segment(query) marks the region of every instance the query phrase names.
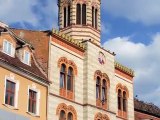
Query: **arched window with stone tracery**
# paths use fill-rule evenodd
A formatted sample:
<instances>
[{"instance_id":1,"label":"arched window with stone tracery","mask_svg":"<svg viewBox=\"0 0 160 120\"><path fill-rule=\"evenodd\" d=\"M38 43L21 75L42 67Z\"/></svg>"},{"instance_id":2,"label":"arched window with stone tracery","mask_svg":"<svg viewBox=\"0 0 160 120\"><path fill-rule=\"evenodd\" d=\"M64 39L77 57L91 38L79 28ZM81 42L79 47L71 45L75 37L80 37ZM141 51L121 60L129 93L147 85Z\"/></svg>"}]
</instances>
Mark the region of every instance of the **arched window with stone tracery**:
<instances>
[{"instance_id":1,"label":"arched window with stone tracery","mask_svg":"<svg viewBox=\"0 0 160 120\"><path fill-rule=\"evenodd\" d=\"M74 107L70 105L67 106L65 103L62 103L58 105L56 111L56 115L58 116L59 120L77 120L77 113Z\"/></svg>"},{"instance_id":2,"label":"arched window with stone tracery","mask_svg":"<svg viewBox=\"0 0 160 120\"><path fill-rule=\"evenodd\" d=\"M109 83L109 78L107 74L105 73L101 73L101 71L97 70L95 73L94 78L96 81L96 106L101 107L104 109L107 109L108 105L107 106L108 100L108 93L110 84Z\"/></svg>"},{"instance_id":3,"label":"arched window with stone tracery","mask_svg":"<svg viewBox=\"0 0 160 120\"><path fill-rule=\"evenodd\" d=\"M129 91L128 91L127 87L120 84L118 84L117 87L118 88L116 88L118 93L117 94L117 98L118 112L118 116L123 118L127 118L127 100L129 95Z\"/></svg>"},{"instance_id":4,"label":"arched window with stone tracery","mask_svg":"<svg viewBox=\"0 0 160 120\"><path fill-rule=\"evenodd\" d=\"M59 81L60 87L60 96L63 97L68 98L66 99L74 100L74 89L75 77L77 74L77 68L76 64L72 61L67 59L68 58L62 57L58 60L58 66L60 69L60 79L59 77L60 83Z\"/></svg>"}]
</instances>

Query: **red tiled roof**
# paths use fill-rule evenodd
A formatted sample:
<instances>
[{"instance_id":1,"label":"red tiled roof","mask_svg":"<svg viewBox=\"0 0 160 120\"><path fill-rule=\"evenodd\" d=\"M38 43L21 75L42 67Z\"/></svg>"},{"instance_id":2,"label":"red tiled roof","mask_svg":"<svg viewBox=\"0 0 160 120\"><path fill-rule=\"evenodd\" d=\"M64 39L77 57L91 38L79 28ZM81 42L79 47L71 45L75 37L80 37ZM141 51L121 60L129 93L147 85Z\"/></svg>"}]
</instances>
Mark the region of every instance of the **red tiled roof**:
<instances>
[{"instance_id":1,"label":"red tiled roof","mask_svg":"<svg viewBox=\"0 0 160 120\"><path fill-rule=\"evenodd\" d=\"M10 66L20 70L21 71L26 73L27 74L33 75L38 78L44 80L42 81L46 81L49 82L45 75L41 72L39 68L38 68L33 60L31 60L31 66L25 64L20 61L18 57L13 57L9 56L6 54L2 52L0 52L0 61L4 63L5 64L10 65Z\"/></svg>"},{"instance_id":2,"label":"red tiled roof","mask_svg":"<svg viewBox=\"0 0 160 120\"><path fill-rule=\"evenodd\" d=\"M49 45L50 33L49 29L48 31L40 31L26 30L22 29L10 28L10 30L11 30L19 37L23 39L32 45L35 50L34 49L35 53L35 56L36 60L40 65L46 74L48 73L48 66L49 50Z\"/></svg>"},{"instance_id":3,"label":"red tiled roof","mask_svg":"<svg viewBox=\"0 0 160 120\"><path fill-rule=\"evenodd\" d=\"M153 116L160 117L160 108L156 106L153 104L146 103L137 99L134 100L134 105L135 111L138 111L146 114L153 115Z\"/></svg>"}]
</instances>

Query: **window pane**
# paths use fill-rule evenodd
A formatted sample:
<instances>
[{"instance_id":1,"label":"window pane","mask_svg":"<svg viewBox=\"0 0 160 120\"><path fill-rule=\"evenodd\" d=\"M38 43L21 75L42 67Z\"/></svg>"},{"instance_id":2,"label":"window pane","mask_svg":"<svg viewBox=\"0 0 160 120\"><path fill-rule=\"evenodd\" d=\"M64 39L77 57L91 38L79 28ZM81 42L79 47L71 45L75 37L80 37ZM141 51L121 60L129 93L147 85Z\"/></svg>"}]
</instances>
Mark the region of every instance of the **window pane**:
<instances>
[{"instance_id":1,"label":"window pane","mask_svg":"<svg viewBox=\"0 0 160 120\"><path fill-rule=\"evenodd\" d=\"M104 87L102 89L102 100L105 100L106 98L106 91Z\"/></svg>"},{"instance_id":2,"label":"window pane","mask_svg":"<svg viewBox=\"0 0 160 120\"><path fill-rule=\"evenodd\" d=\"M73 116L72 113L68 113L68 120L73 120Z\"/></svg>"},{"instance_id":3,"label":"window pane","mask_svg":"<svg viewBox=\"0 0 160 120\"><path fill-rule=\"evenodd\" d=\"M28 111L32 113L36 113L36 109L37 97L37 92L33 91L34 90L29 90L29 105L28 103L29 107L28 105Z\"/></svg>"},{"instance_id":4,"label":"window pane","mask_svg":"<svg viewBox=\"0 0 160 120\"><path fill-rule=\"evenodd\" d=\"M65 88L65 80L66 74L65 76L66 72L65 74L66 68L66 67L63 63L61 66L60 79L60 88Z\"/></svg>"},{"instance_id":5,"label":"window pane","mask_svg":"<svg viewBox=\"0 0 160 120\"><path fill-rule=\"evenodd\" d=\"M3 46L4 44L3 48L4 52L10 55L12 55L12 44L10 42L6 41L4 41L4 42Z\"/></svg>"},{"instance_id":6,"label":"window pane","mask_svg":"<svg viewBox=\"0 0 160 120\"><path fill-rule=\"evenodd\" d=\"M65 111L61 110L60 115L60 120L64 120L65 116Z\"/></svg>"},{"instance_id":7,"label":"window pane","mask_svg":"<svg viewBox=\"0 0 160 120\"><path fill-rule=\"evenodd\" d=\"M118 90L118 109L121 110L122 109L121 105L122 107L121 99L122 97L121 90Z\"/></svg>"},{"instance_id":8,"label":"window pane","mask_svg":"<svg viewBox=\"0 0 160 120\"><path fill-rule=\"evenodd\" d=\"M125 111L126 113L127 107L127 103L126 96L126 92L123 92L123 111Z\"/></svg>"},{"instance_id":9,"label":"window pane","mask_svg":"<svg viewBox=\"0 0 160 120\"><path fill-rule=\"evenodd\" d=\"M68 26L70 26L70 6L68 6Z\"/></svg>"},{"instance_id":10,"label":"window pane","mask_svg":"<svg viewBox=\"0 0 160 120\"><path fill-rule=\"evenodd\" d=\"M8 53L7 52L7 41L4 41L4 47L3 45L4 52Z\"/></svg>"},{"instance_id":11,"label":"window pane","mask_svg":"<svg viewBox=\"0 0 160 120\"><path fill-rule=\"evenodd\" d=\"M127 112L126 111L126 106L127 108L126 103L126 99L123 99L123 111Z\"/></svg>"},{"instance_id":12,"label":"window pane","mask_svg":"<svg viewBox=\"0 0 160 120\"><path fill-rule=\"evenodd\" d=\"M94 27L94 7L92 7L92 27Z\"/></svg>"},{"instance_id":13,"label":"window pane","mask_svg":"<svg viewBox=\"0 0 160 120\"><path fill-rule=\"evenodd\" d=\"M7 52L10 56L12 53L12 47L11 43L8 43L8 48Z\"/></svg>"},{"instance_id":14,"label":"window pane","mask_svg":"<svg viewBox=\"0 0 160 120\"><path fill-rule=\"evenodd\" d=\"M24 58L24 63L29 64L30 60L30 53L25 51Z\"/></svg>"},{"instance_id":15,"label":"window pane","mask_svg":"<svg viewBox=\"0 0 160 120\"><path fill-rule=\"evenodd\" d=\"M10 101L9 105L14 106L14 94L10 94Z\"/></svg>"},{"instance_id":16,"label":"window pane","mask_svg":"<svg viewBox=\"0 0 160 120\"><path fill-rule=\"evenodd\" d=\"M101 78L97 77L96 84L96 98L99 99L100 97L100 79Z\"/></svg>"},{"instance_id":17,"label":"window pane","mask_svg":"<svg viewBox=\"0 0 160 120\"><path fill-rule=\"evenodd\" d=\"M68 75L67 80L67 90L72 90L72 83L71 76Z\"/></svg>"},{"instance_id":18,"label":"window pane","mask_svg":"<svg viewBox=\"0 0 160 120\"><path fill-rule=\"evenodd\" d=\"M81 24L81 5L79 4L77 4L77 15L76 16L77 20L77 24Z\"/></svg>"},{"instance_id":19,"label":"window pane","mask_svg":"<svg viewBox=\"0 0 160 120\"><path fill-rule=\"evenodd\" d=\"M82 6L82 24L85 25L86 23L86 5L84 3Z\"/></svg>"},{"instance_id":20,"label":"window pane","mask_svg":"<svg viewBox=\"0 0 160 120\"><path fill-rule=\"evenodd\" d=\"M12 82L7 80L6 83L6 87L5 100L5 104L7 104L13 106L14 106L15 92L15 83Z\"/></svg>"},{"instance_id":21,"label":"window pane","mask_svg":"<svg viewBox=\"0 0 160 120\"><path fill-rule=\"evenodd\" d=\"M64 27L66 27L66 6L64 9Z\"/></svg>"},{"instance_id":22,"label":"window pane","mask_svg":"<svg viewBox=\"0 0 160 120\"><path fill-rule=\"evenodd\" d=\"M65 86L65 75L61 73L60 76L60 88L64 88Z\"/></svg>"},{"instance_id":23,"label":"window pane","mask_svg":"<svg viewBox=\"0 0 160 120\"><path fill-rule=\"evenodd\" d=\"M98 22L97 18L97 15L98 13L96 8L95 13L95 26L96 30L98 26L97 20Z\"/></svg>"}]
</instances>

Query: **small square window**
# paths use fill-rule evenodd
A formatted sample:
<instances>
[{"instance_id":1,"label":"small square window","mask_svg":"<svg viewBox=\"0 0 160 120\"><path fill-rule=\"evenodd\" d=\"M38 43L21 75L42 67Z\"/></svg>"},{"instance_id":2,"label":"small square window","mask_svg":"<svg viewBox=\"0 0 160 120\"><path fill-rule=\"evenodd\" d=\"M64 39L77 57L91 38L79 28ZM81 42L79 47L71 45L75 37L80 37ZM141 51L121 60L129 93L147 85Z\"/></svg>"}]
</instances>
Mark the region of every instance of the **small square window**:
<instances>
[{"instance_id":1,"label":"small square window","mask_svg":"<svg viewBox=\"0 0 160 120\"><path fill-rule=\"evenodd\" d=\"M8 42L10 41L4 40L3 45L3 52L11 56L13 56L13 51L14 51L12 43Z\"/></svg>"},{"instance_id":2,"label":"small square window","mask_svg":"<svg viewBox=\"0 0 160 120\"><path fill-rule=\"evenodd\" d=\"M5 104L12 105L10 106L15 106L14 102L15 104L15 86L16 84L15 83L8 80L6 82L6 89L5 100Z\"/></svg>"},{"instance_id":3,"label":"small square window","mask_svg":"<svg viewBox=\"0 0 160 120\"><path fill-rule=\"evenodd\" d=\"M28 65L30 65L30 53L27 51L25 51L24 54L23 62Z\"/></svg>"},{"instance_id":4,"label":"small square window","mask_svg":"<svg viewBox=\"0 0 160 120\"><path fill-rule=\"evenodd\" d=\"M32 113L36 114L37 102L37 92L33 91L34 90L29 90L29 98L28 111Z\"/></svg>"}]
</instances>

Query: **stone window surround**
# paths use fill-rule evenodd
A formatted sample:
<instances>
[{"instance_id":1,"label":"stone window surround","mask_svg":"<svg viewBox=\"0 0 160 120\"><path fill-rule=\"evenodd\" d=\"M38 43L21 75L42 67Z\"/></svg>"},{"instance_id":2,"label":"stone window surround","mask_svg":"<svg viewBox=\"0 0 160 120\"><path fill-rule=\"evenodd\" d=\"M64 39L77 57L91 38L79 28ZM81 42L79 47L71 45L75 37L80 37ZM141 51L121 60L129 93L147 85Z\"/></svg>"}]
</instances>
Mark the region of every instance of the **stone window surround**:
<instances>
[{"instance_id":1,"label":"stone window surround","mask_svg":"<svg viewBox=\"0 0 160 120\"><path fill-rule=\"evenodd\" d=\"M19 81L15 79L15 78L14 74L11 73L10 75L6 75L5 77L5 81L4 84L5 82L4 96L4 101L3 105L4 105L9 108L14 109L18 109L18 97L19 85ZM7 81L11 81L11 82L15 83L15 93L14 102L14 106L13 106L6 104L5 103L6 89L6 85Z\"/></svg>"},{"instance_id":2,"label":"stone window surround","mask_svg":"<svg viewBox=\"0 0 160 120\"><path fill-rule=\"evenodd\" d=\"M70 67L73 69L73 75L71 86L72 84L72 90L67 90L67 88L60 88L60 96L61 96L68 99L73 100L74 100L74 85L75 77L77 74L77 67L75 63L73 61L69 60L65 57L61 57L60 59L59 57L58 64L58 68L60 68L60 72L59 73L61 72L61 66L63 63L66 67L65 75L65 79L67 80L68 70ZM67 81L66 82L67 84Z\"/></svg>"},{"instance_id":3,"label":"stone window surround","mask_svg":"<svg viewBox=\"0 0 160 120\"><path fill-rule=\"evenodd\" d=\"M102 97L102 91L101 91L103 87L102 84L103 84L103 80L105 80L107 85L106 87L107 91L105 94L106 94L106 99L107 99L105 103L103 104L102 105L102 100L101 99L97 99L96 100L96 106L100 107L104 109L107 109L108 107L109 92L110 82L110 80L107 74L105 73L103 73L99 70L97 70L94 74L94 80L97 80L97 77L99 77L101 82L100 85L100 90L101 88L100 93L100 98Z\"/></svg>"},{"instance_id":4,"label":"stone window surround","mask_svg":"<svg viewBox=\"0 0 160 120\"><path fill-rule=\"evenodd\" d=\"M128 88L120 83L119 84L118 83L116 87L117 99L117 106L118 108L118 92L120 89L121 93L121 102L120 107L121 105L121 110L119 110L117 107L118 110L117 116L121 118L127 119L127 111L128 111L127 107L127 103L129 96L129 92ZM127 100L126 101L126 111L123 110L123 99ZM123 93L125 92L126 93L126 97L124 99Z\"/></svg>"},{"instance_id":5,"label":"stone window surround","mask_svg":"<svg viewBox=\"0 0 160 120\"><path fill-rule=\"evenodd\" d=\"M59 119L60 115L60 112L63 110L64 111L66 115L68 115L68 113L72 113L73 117L73 120L77 120L77 112L73 106L72 105L68 105L68 106L64 103L60 103L57 107L56 111L56 115L57 115ZM67 118L68 116L65 117ZM66 119L66 120L67 120L67 119Z\"/></svg>"}]
</instances>

